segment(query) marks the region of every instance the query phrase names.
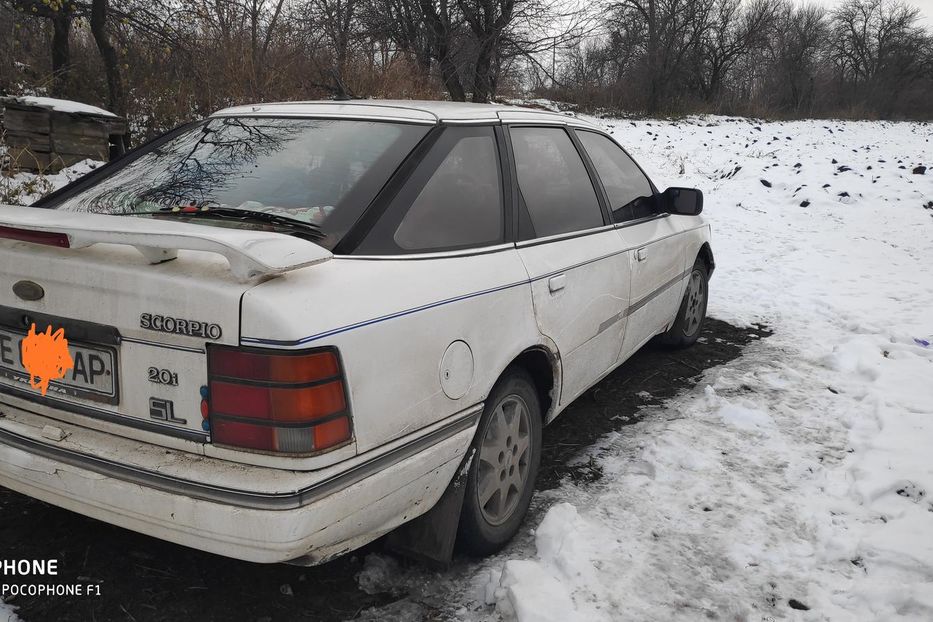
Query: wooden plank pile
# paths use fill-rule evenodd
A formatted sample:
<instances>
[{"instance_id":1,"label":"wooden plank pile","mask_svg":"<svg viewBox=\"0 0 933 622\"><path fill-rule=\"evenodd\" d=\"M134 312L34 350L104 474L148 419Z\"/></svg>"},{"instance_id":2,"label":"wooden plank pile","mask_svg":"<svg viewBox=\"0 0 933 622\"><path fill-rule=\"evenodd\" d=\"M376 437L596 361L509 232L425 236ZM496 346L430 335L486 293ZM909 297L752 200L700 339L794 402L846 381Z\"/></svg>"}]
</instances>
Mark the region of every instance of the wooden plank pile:
<instances>
[{"instance_id":1,"label":"wooden plank pile","mask_svg":"<svg viewBox=\"0 0 933 622\"><path fill-rule=\"evenodd\" d=\"M4 111L1 123L4 131L4 141L10 161L9 169L40 173L56 173L63 168L86 159L108 161L111 157L122 153L122 137L126 132L126 121L119 117L81 111L63 111L51 105L42 105L13 98L0 98L0 107Z\"/></svg>"}]
</instances>

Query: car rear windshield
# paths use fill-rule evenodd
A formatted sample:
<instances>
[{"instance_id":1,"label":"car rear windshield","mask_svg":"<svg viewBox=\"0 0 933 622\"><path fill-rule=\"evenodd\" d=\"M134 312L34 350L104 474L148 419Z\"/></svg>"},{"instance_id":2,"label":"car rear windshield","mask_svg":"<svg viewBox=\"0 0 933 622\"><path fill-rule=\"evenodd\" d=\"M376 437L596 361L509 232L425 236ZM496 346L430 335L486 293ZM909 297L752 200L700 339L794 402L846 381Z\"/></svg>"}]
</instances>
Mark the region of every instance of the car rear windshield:
<instances>
[{"instance_id":1,"label":"car rear windshield","mask_svg":"<svg viewBox=\"0 0 933 622\"><path fill-rule=\"evenodd\" d=\"M110 173L87 188L47 207L69 211L126 215L159 212L188 206L233 208L272 213L317 225L325 236L319 243L331 250L356 221L408 153L427 132L428 126L360 120L251 117L225 117L210 119L144 151L142 155ZM225 225L220 221L202 219L197 223Z\"/></svg>"}]
</instances>

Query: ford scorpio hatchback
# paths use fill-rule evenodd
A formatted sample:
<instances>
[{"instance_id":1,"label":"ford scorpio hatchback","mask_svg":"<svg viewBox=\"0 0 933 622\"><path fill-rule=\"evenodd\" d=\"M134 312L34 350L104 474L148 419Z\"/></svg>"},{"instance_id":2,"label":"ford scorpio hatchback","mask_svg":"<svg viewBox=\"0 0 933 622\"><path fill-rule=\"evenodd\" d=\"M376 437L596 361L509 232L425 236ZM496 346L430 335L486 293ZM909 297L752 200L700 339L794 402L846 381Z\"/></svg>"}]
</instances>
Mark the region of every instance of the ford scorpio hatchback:
<instances>
[{"instance_id":1,"label":"ford scorpio hatchback","mask_svg":"<svg viewBox=\"0 0 933 622\"><path fill-rule=\"evenodd\" d=\"M434 102L273 103L233 108L177 129L53 194L32 208L0 207L0 484L43 501L152 536L218 554L258 562L320 563L393 531L402 547L485 554L500 549L516 532L528 508L540 460L542 427L655 336L675 347L694 343L704 320L712 258L700 191L680 187L659 191L617 141L595 126L562 114L512 107ZM42 392L22 344L38 334L67 340L67 355Z\"/></svg>"}]
</instances>

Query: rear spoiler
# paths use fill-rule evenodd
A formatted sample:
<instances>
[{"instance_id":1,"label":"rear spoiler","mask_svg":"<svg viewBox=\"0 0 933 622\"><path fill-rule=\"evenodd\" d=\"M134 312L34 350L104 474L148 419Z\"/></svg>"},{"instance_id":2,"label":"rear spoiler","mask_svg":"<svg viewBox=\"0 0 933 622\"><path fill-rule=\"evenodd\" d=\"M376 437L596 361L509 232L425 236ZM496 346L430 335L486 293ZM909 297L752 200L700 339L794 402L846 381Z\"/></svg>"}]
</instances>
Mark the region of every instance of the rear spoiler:
<instances>
[{"instance_id":1,"label":"rear spoiler","mask_svg":"<svg viewBox=\"0 0 933 622\"><path fill-rule=\"evenodd\" d=\"M82 248L101 243L133 246L151 263L155 264L177 258L178 250L191 250L213 252L224 256L237 279L243 282L276 275L329 260L333 257L331 252L309 241L278 233L210 226L148 218L70 212L55 210L0 205L0 238L10 238L72 248ZM46 241L60 235L61 243ZM28 232L39 232L39 236L30 236ZM46 242L38 239L44 233Z\"/></svg>"}]
</instances>

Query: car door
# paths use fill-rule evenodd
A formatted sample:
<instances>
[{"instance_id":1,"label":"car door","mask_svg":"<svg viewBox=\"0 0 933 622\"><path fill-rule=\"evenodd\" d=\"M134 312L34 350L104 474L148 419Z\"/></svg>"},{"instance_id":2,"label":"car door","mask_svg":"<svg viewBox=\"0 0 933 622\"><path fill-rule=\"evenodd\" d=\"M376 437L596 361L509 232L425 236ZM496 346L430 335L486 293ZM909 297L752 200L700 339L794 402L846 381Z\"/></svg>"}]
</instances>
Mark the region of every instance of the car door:
<instances>
[{"instance_id":1,"label":"car door","mask_svg":"<svg viewBox=\"0 0 933 622\"><path fill-rule=\"evenodd\" d=\"M686 265L685 250L681 234L681 228L674 218L658 210L655 189L648 178L629 155L608 136L593 131L577 130L577 135L591 161L605 190L612 218L623 247L631 250L631 304L627 311L628 317L619 357L624 360L652 337L665 329L674 319L683 293Z\"/></svg>"},{"instance_id":2,"label":"car door","mask_svg":"<svg viewBox=\"0 0 933 622\"><path fill-rule=\"evenodd\" d=\"M557 345L562 365L562 387L559 403L564 406L589 387L615 365L622 340L626 309L629 303L629 259L607 214L593 180L571 134L562 126L512 126L509 130L515 173L518 210L518 251L530 277L535 316L540 331Z\"/></svg>"}]
</instances>

